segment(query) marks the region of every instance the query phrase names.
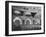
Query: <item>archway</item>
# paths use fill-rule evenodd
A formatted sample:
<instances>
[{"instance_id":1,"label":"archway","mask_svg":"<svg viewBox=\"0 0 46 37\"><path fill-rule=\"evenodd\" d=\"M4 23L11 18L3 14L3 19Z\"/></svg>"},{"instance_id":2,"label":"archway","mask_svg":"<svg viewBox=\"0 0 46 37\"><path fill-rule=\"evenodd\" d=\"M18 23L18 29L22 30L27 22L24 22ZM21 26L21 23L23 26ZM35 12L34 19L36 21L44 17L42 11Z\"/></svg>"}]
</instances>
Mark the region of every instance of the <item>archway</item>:
<instances>
[{"instance_id":1,"label":"archway","mask_svg":"<svg viewBox=\"0 0 46 37\"><path fill-rule=\"evenodd\" d=\"M32 24L31 21L31 19L27 18L25 21L25 25L27 21L31 22L29 23Z\"/></svg>"},{"instance_id":2,"label":"archway","mask_svg":"<svg viewBox=\"0 0 46 37\"><path fill-rule=\"evenodd\" d=\"M12 21L15 22L17 20L19 20L20 24L22 24L22 20L18 17L17 17Z\"/></svg>"}]
</instances>

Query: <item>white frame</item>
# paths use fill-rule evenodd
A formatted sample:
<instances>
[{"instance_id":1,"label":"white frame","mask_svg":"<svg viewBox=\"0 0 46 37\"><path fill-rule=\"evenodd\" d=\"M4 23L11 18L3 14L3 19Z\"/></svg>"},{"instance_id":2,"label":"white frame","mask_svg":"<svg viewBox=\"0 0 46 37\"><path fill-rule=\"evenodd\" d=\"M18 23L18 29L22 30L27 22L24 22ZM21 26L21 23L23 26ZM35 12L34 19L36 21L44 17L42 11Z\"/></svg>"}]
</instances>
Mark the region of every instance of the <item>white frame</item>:
<instances>
[{"instance_id":1,"label":"white frame","mask_svg":"<svg viewBox=\"0 0 46 37\"><path fill-rule=\"evenodd\" d=\"M44 19L43 21L44 17L43 13L44 9L43 11L44 7L44 5L38 4L32 4L20 3L11 3L10 1L9 6L9 35L14 34L22 34L33 33L40 33L44 32L44 26L43 28L44 24ZM41 9L41 21L42 19L41 24L41 30L34 30L22 31L12 31L12 18L11 20L12 16L12 10L11 12L12 8L11 7L13 6L35 6L39 7L40 5Z\"/></svg>"}]
</instances>

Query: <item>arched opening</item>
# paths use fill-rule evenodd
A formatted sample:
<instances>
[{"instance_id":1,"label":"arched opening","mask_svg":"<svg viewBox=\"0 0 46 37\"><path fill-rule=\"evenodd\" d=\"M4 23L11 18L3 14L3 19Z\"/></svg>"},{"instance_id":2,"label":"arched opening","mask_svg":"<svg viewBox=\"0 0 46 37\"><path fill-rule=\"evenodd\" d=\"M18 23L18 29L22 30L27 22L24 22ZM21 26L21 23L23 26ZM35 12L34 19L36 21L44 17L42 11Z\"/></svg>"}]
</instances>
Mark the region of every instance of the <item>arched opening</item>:
<instances>
[{"instance_id":1,"label":"arched opening","mask_svg":"<svg viewBox=\"0 0 46 37\"><path fill-rule=\"evenodd\" d=\"M28 18L25 20L25 25L27 22L31 22L29 23L32 24L31 21L32 20Z\"/></svg>"},{"instance_id":2,"label":"arched opening","mask_svg":"<svg viewBox=\"0 0 46 37\"><path fill-rule=\"evenodd\" d=\"M19 23L22 24L22 20L18 17L16 17L13 21L13 22L17 21L21 22Z\"/></svg>"}]
</instances>

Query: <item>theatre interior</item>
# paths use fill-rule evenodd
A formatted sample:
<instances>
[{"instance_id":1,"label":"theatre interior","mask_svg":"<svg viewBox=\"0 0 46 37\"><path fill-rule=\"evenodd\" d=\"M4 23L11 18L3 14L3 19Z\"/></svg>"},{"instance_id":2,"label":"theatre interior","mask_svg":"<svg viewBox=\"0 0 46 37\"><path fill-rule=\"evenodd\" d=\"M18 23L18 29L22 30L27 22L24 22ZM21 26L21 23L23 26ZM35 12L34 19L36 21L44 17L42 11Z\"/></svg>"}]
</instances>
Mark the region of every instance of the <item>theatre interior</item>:
<instances>
[{"instance_id":1,"label":"theatre interior","mask_svg":"<svg viewBox=\"0 0 46 37\"><path fill-rule=\"evenodd\" d=\"M41 7L31 6L12 6L12 31L17 31L22 30L20 31L25 30L40 30L41 28Z\"/></svg>"}]
</instances>

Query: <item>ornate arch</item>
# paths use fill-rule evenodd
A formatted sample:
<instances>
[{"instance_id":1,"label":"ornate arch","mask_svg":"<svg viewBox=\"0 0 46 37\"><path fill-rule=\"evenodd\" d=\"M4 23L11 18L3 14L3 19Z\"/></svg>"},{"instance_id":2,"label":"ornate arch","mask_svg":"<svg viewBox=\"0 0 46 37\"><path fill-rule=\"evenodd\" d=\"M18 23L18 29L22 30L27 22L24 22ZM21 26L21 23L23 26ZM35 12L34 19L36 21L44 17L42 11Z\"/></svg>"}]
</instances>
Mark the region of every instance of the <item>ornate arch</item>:
<instances>
[{"instance_id":1,"label":"ornate arch","mask_svg":"<svg viewBox=\"0 0 46 37\"><path fill-rule=\"evenodd\" d=\"M22 24L22 20L18 17L17 17L12 21L15 22L17 20L21 21L20 22L20 24Z\"/></svg>"},{"instance_id":2,"label":"ornate arch","mask_svg":"<svg viewBox=\"0 0 46 37\"><path fill-rule=\"evenodd\" d=\"M27 18L25 21L25 25L27 21L27 19L30 23L31 25L31 19Z\"/></svg>"}]
</instances>

